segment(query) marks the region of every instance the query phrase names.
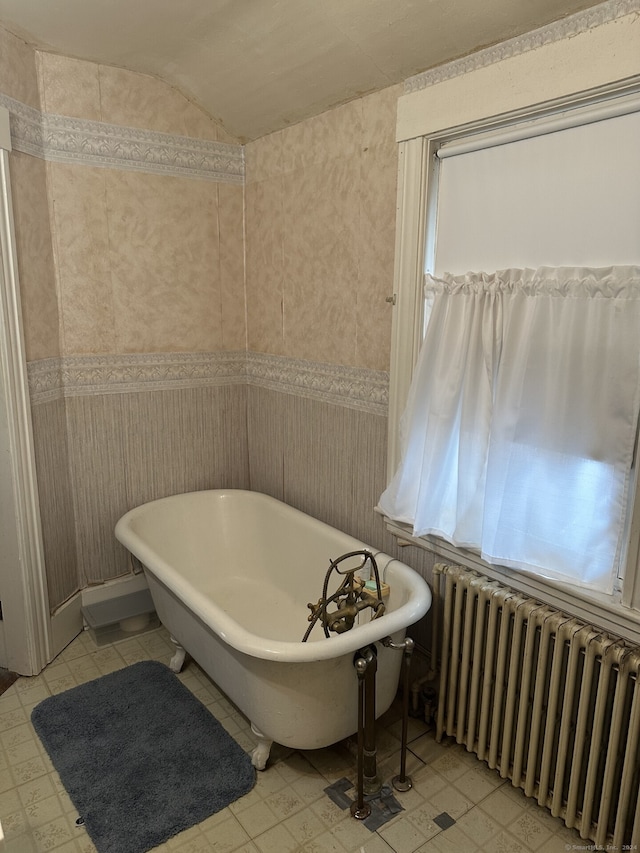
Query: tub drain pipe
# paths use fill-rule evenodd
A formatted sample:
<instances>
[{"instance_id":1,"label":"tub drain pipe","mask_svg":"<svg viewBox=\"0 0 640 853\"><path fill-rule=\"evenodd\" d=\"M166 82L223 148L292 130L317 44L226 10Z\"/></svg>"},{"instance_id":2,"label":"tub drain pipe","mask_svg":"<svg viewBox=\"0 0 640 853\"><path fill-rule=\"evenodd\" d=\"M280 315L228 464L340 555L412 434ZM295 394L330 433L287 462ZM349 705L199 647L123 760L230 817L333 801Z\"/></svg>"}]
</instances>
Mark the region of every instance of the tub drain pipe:
<instances>
[{"instance_id":1,"label":"tub drain pipe","mask_svg":"<svg viewBox=\"0 0 640 853\"><path fill-rule=\"evenodd\" d=\"M370 795L378 793L382 787L382 782L377 773L376 720L376 690L377 656L375 646L370 646L360 651L367 664L364 681L365 685L365 697L363 719L363 747L364 793Z\"/></svg>"},{"instance_id":2,"label":"tub drain pipe","mask_svg":"<svg viewBox=\"0 0 640 853\"><path fill-rule=\"evenodd\" d=\"M375 703L377 660L375 645L359 650L354 661L358 676L358 785L357 802L352 805L352 816L362 819L368 815L363 813L368 806L362 802L364 795L373 795L379 793L383 785L377 773L377 759L375 721Z\"/></svg>"},{"instance_id":3,"label":"tub drain pipe","mask_svg":"<svg viewBox=\"0 0 640 853\"><path fill-rule=\"evenodd\" d=\"M400 766L400 773L392 779L392 784L395 789L401 792L406 792L412 788L412 779L406 775L406 761L408 737L409 695L410 689L409 682L411 657L414 649L414 640L407 636L402 643L394 643L389 636L381 641L384 646L403 651L403 671L402 675L403 689L403 701Z\"/></svg>"},{"instance_id":4,"label":"tub drain pipe","mask_svg":"<svg viewBox=\"0 0 640 853\"><path fill-rule=\"evenodd\" d=\"M362 657L358 657L354 663L358 677L358 699L357 762L357 800L351 804L351 815L358 820L365 820L371 813L371 806L364 801L364 716L365 694L365 683L366 671L368 666L367 661Z\"/></svg>"},{"instance_id":5,"label":"tub drain pipe","mask_svg":"<svg viewBox=\"0 0 640 853\"><path fill-rule=\"evenodd\" d=\"M438 649L440 638L439 618L441 610L441 577L444 573L444 564L436 563L433 568L432 593L432 604L430 611L432 621L431 642L431 647L429 651L429 671L423 676L414 681L411 687L412 701L412 708L414 716L418 716L420 708L420 696L422 685L435 681L438 673Z\"/></svg>"}]
</instances>

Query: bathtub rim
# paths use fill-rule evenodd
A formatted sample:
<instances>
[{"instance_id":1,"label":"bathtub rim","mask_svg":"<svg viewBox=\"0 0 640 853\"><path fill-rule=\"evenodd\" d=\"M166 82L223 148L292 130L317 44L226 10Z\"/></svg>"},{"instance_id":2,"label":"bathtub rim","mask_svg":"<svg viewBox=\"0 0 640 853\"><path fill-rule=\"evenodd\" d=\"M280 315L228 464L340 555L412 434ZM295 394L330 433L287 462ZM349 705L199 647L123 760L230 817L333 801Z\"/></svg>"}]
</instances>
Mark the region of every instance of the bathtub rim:
<instances>
[{"instance_id":1,"label":"bathtub rim","mask_svg":"<svg viewBox=\"0 0 640 853\"><path fill-rule=\"evenodd\" d=\"M400 560L380 551L278 499L264 493L245 489L209 489L175 494L144 503L130 510L119 519L115 526L115 536L162 585L178 598L226 643L239 651L256 658L292 663L326 660L356 651L407 628L427 613L432 603L431 591L427 583L417 571ZM180 501L192 495L205 496L221 499L228 496L250 496L250 500L262 501L282 507L288 512L302 516L351 540L354 551L357 547L369 549L375 556L382 579L396 575L408 592L409 600L393 611L343 634L306 643L268 639L248 631L211 599L193 594L194 587L187 581L131 528L133 522L156 506Z\"/></svg>"}]
</instances>

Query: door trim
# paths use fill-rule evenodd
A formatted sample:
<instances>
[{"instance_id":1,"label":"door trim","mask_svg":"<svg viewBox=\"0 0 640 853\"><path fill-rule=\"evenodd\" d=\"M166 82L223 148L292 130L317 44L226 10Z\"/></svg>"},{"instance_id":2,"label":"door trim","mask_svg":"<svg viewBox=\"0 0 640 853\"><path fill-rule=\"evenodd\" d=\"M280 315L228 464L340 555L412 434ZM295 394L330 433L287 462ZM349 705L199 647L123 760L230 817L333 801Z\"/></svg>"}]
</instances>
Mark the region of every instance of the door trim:
<instances>
[{"instance_id":1,"label":"door trim","mask_svg":"<svg viewBox=\"0 0 640 853\"><path fill-rule=\"evenodd\" d=\"M37 674L50 660L50 619L44 557L25 351L9 166L11 143L8 111L0 107L0 303L0 365L3 374L12 474L13 505L15 514L18 570L5 579L6 587L3 593L3 612L4 642L8 668L25 675Z\"/></svg>"}]
</instances>

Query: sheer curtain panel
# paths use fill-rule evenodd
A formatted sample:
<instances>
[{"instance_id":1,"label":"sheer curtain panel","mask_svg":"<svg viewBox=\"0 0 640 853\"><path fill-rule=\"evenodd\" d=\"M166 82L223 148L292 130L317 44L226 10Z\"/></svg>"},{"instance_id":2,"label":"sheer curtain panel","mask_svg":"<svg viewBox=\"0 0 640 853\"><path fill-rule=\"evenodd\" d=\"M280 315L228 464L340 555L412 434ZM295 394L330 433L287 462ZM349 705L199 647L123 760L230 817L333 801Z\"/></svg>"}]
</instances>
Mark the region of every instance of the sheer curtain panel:
<instances>
[{"instance_id":1,"label":"sheer curtain panel","mask_svg":"<svg viewBox=\"0 0 640 853\"><path fill-rule=\"evenodd\" d=\"M595 269L567 268L514 269L460 276L425 277L426 330L402 424L402 460L378 507L388 517L411 525L415 536L433 534L461 547L478 551L486 561L610 593L624 541L625 521L640 397L640 267L622 266Z\"/></svg>"}]
</instances>

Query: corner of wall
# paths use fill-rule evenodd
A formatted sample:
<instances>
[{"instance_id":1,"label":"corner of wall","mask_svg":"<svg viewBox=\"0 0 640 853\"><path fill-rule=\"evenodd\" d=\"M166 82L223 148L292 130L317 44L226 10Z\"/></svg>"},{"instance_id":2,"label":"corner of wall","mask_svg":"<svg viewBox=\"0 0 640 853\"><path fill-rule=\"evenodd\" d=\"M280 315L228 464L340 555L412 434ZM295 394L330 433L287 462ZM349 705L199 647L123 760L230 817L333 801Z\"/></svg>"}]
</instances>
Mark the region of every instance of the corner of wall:
<instances>
[{"instance_id":1,"label":"corner of wall","mask_svg":"<svg viewBox=\"0 0 640 853\"><path fill-rule=\"evenodd\" d=\"M12 98L25 104L34 109L40 109L41 105L35 54L35 49L30 45L4 27L0 25L0 91Z\"/></svg>"}]
</instances>

